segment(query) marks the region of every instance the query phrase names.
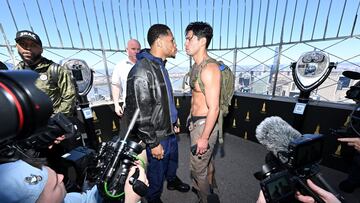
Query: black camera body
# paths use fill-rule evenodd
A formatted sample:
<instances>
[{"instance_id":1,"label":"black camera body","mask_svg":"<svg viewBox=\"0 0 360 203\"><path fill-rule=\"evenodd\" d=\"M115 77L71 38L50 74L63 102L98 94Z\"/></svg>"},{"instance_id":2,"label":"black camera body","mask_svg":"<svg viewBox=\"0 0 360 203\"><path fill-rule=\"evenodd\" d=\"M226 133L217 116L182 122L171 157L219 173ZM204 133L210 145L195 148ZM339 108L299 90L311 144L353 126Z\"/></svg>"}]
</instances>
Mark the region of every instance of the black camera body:
<instances>
[{"instance_id":1,"label":"black camera body","mask_svg":"<svg viewBox=\"0 0 360 203\"><path fill-rule=\"evenodd\" d=\"M349 99L358 100L360 100L360 86L356 84L357 85L351 86L350 85L350 89L346 92L346 96L345 97Z\"/></svg>"},{"instance_id":2,"label":"black camera body","mask_svg":"<svg viewBox=\"0 0 360 203\"><path fill-rule=\"evenodd\" d=\"M304 135L297 139L296 139L289 143L288 148L288 160L287 167L293 170L301 169L312 165L320 162L322 158L323 146L323 136L319 134L304 134Z\"/></svg>"},{"instance_id":3,"label":"black camera body","mask_svg":"<svg viewBox=\"0 0 360 203\"><path fill-rule=\"evenodd\" d=\"M0 123L2 123L0 130L0 162L3 163L19 159L25 154L30 157L28 152L32 151L30 156L35 156L39 153L35 151L46 148L54 142L57 137L64 135L69 138L78 132L76 126L72 124L70 120L61 113L56 114L50 118L53 108L52 103L49 97L35 86L35 81L40 74L29 70L22 71L10 71L0 72L0 107Z\"/></svg>"},{"instance_id":4,"label":"black camera body","mask_svg":"<svg viewBox=\"0 0 360 203\"><path fill-rule=\"evenodd\" d=\"M350 127L343 127L336 129L334 129L330 128L329 130L331 135L335 136L339 138L344 138L348 137L351 138L358 137L356 133L353 129L353 128L349 126Z\"/></svg>"},{"instance_id":5,"label":"black camera body","mask_svg":"<svg viewBox=\"0 0 360 203\"><path fill-rule=\"evenodd\" d=\"M291 202L291 200L293 200L295 194L295 190L293 180L290 179L292 175L286 170L284 170L273 174L271 174L260 182L261 189L263 192L266 202Z\"/></svg>"},{"instance_id":6,"label":"black camera body","mask_svg":"<svg viewBox=\"0 0 360 203\"><path fill-rule=\"evenodd\" d=\"M67 117L60 113L55 115L50 118L53 108L52 103L49 97L35 86L35 82L39 74L33 71L23 70L25 71L12 71L0 72L0 123L2 123L0 130L0 164L14 161L25 158L28 159L38 158L38 150L46 148L54 142L56 138L63 135L68 139L77 133L77 129ZM143 150L143 146L133 141L125 141L134 125L139 114L138 108L128 128L127 134L123 140L119 138L116 141L103 143L98 153L89 168L93 167L95 172L92 174L87 174L87 179L91 181L91 178L98 186L98 190L106 200L119 200L124 197L124 186L130 170L131 166L135 165L135 161L139 159L138 156ZM73 161L76 165L78 162L82 166L86 165L87 160L92 157L93 151L83 147L73 151L66 160ZM139 195L144 196L147 191L147 186L141 181L137 179L140 171L136 170L129 183L133 185L133 190ZM76 80L80 80L80 72L75 72L83 66L74 66Z\"/></svg>"},{"instance_id":7,"label":"black camera body","mask_svg":"<svg viewBox=\"0 0 360 203\"><path fill-rule=\"evenodd\" d=\"M317 202L324 202L306 185L306 179L313 179L318 184L322 183L316 178L319 173L319 168L318 164L321 160L323 148L323 136L319 134L306 134L290 142L288 146L288 152L284 155L287 159L287 162L283 163L280 159L270 152L266 158L266 164L262 166L262 170L254 174L257 179L260 180L260 185L267 202L295 202L295 192L299 191L303 194L312 196ZM327 185L326 183L321 185Z\"/></svg>"},{"instance_id":8,"label":"black camera body","mask_svg":"<svg viewBox=\"0 0 360 203\"><path fill-rule=\"evenodd\" d=\"M95 178L94 182L97 184L100 194L101 192L102 197L108 200L121 200L124 196L124 188L125 182L127 178L131 167L135 165L135 161L139 160L137 156L143 151L143 146L135 142L131 141L127 141L118 139L117 141L113 141L103 142L101 145L98 153L95 157L95 168L90 172L90 176ZM143 191L137 191L134 186L134 191L141 195L141 196L145 195ZM148 188L140 188L140 190L145 190Z\"/></svg>"}]
</instances>

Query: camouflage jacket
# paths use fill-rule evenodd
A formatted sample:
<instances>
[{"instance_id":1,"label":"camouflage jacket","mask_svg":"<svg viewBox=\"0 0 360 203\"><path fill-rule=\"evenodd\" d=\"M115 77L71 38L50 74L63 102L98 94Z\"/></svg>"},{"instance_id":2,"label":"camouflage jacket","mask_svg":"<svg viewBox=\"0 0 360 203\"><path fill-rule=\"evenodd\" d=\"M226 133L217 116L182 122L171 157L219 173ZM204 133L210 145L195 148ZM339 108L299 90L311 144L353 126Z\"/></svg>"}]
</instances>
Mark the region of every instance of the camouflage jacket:
<instances>
[{"instance_id":1,"label":"camouflage jacket","mask_svg":"<svg viewBox=\"0 0 360 203\"><path fill-rule=\"evenodd\" d=\"M24 62L20 62L15 69L20 70L26 69L33 70L40 74L39 78L36 80L35 84L39 89L43 91L49 96L53 103L53 114L61 112L68 116L72 116L73 112L74 112L75 102L76 97L75 88L70 75L66 69L61 66L58 68L57 79L53 78L49 67L54 62L43 57L40 62L34 67L26 67Z\"/></svg>"}]
</instances>

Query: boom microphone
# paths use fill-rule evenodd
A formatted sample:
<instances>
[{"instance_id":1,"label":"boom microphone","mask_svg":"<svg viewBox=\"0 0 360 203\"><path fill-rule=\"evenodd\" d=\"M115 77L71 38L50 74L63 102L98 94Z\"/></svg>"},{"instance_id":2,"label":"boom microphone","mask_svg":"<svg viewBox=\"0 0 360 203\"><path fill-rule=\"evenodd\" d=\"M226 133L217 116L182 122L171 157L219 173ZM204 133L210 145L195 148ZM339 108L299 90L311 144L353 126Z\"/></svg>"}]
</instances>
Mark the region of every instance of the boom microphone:
<instances>
[{"instance_id":1,"label":"boom microphone","mask_svg":"<svg viewBox=\"0 0 360 203\"><path fill-rule=\"evenodd\" d=\"M290 142L302 136L299 132L278 116L273 116L265 119L257 126L256 131L256 137L261 144L263 145L276 156L280 155L279 152L288 152L288 146ZM283 162L287 162L286 161L285 157L279 156L279 157Z\"/></svg>"}]
</instances>

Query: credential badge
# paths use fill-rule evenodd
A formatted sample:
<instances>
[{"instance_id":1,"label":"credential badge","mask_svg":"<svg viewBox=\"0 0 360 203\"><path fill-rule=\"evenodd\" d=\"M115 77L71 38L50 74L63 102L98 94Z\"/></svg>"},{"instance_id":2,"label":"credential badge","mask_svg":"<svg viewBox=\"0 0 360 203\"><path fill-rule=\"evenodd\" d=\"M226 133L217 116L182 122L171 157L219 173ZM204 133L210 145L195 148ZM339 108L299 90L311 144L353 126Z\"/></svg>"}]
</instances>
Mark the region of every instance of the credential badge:
<instances>
[{"instance_id":1,"label":"credential badge","mask_svg":"<svg viewBox=\"0 0 360 203\"><path fill-rule=\"evenodd\" d=\"M44 81L48 79L47 75L43 74L40 75L40 80Z\"/></svg>"}]
</instances>

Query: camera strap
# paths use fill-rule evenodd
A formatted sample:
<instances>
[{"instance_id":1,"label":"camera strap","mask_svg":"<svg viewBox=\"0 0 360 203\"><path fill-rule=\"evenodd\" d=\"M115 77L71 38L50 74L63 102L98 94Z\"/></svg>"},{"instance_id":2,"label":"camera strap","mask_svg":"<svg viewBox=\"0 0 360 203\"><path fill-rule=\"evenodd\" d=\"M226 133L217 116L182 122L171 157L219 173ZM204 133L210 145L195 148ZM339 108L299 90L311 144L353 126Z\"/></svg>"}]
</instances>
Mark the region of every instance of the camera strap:
<instances>
[{"instance_id":1,"label":"camera strap","mask_svg":"<svg viewBox=\"0 0 360 203\"><path fill-rule=\"evenodd\" d=\"M51 78L51 82L57 87L58 87L59 73L59 71L60 65L56 63L52 63L49 67L49 70Z\"/></svg>"}]
</instances>

